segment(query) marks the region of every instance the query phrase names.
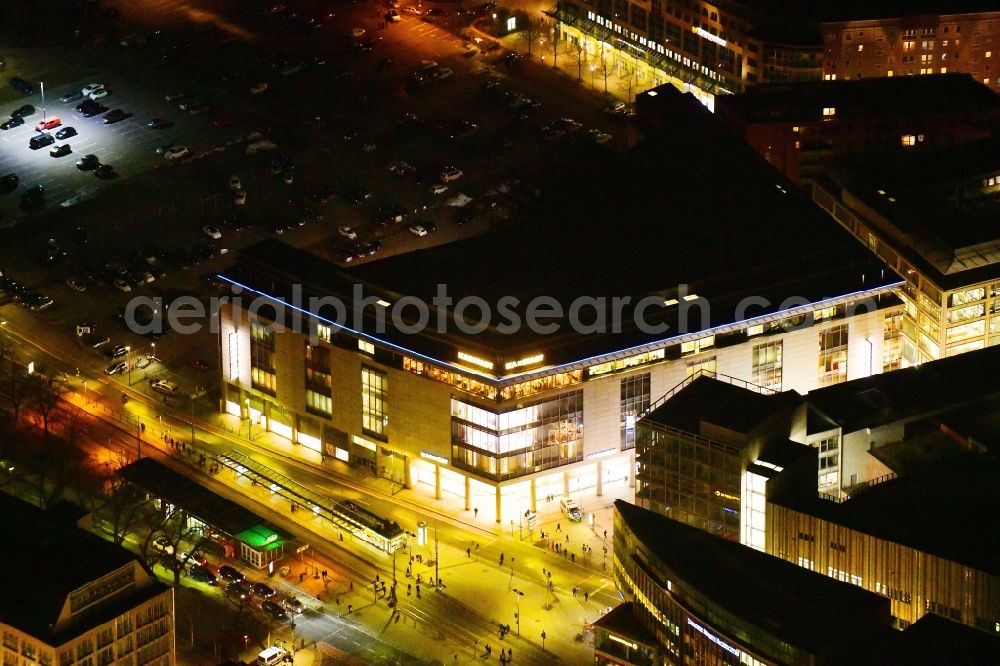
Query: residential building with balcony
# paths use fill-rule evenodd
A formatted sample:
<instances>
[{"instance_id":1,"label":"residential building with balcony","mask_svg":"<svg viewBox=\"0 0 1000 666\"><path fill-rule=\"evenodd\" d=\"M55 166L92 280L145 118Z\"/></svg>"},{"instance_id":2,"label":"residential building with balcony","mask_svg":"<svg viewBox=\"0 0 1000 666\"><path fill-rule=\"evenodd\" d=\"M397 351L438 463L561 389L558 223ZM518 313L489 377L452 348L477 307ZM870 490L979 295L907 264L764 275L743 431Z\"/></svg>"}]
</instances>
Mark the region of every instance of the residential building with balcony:
<instances>
[{"instance_id":1,"label":"residential building with balcony","mask_svg":"<svg viewBox=\"0 0 1000 666\"><path fill-rule=\"evenodd\" d=\"M941 149L991 136L1000 126L1000 96L966 74L936 74L932 76L878 78L757 85L738 95L720 97L716 101L716 112L740 132L751 146L789 179L798 184L812 182L823 165L843 156L862 153L905 154Z\"/></svg>"},{"instance_id":2,"label":"residential building with balcony","mask_svg":"<svg viewBox=\"0 0 1000 666\"><path fill-rule=\"evenodd\" d=\"M898 333L903 367L1000 344L1000 140L992 138L919 154L869 154L846 158L830 166L813 182L812 199L870 250L907 281L899 294L904 303L903 313L887 335Z\"/></svg>"},{"instance_id":3,"label":"residential building with balcony","mask_svg":"<svg viewBox=\"0 0 1000 666\"><path fill-rule=\"evenodd\" d=\"M8 580L0 594L0 652L4 664L38 664L42 666L101 666L105 665L172 666L176 663L173 589L160 583L134 554L24 502L0 493L0 552Z\"/></svg>"},{"instance_id":4,"label":"residential building with balcony","mask_svg":"<svg viewBox=\"0 0 1000 666\"><path fill-rule=\"evenodd\" d=\"M571 145L565 160L554 146L553 168L532 181L540 194L517 219L472 238L345 268L319 256L271 240L247 249L222 277L240 293L243 307L222 307L220 333L225 411L305 447L436 498L446 494L462 499L465 507L513 520L535 507L537 497L570 495L582 491L631 497L634 480L635 421L654 399L701 369L780 389L804 390L881 372L885 321L900 310L893 292L902 282L837 227L735 135L690 97L677 121L686 129L645 142L625 155ZM270 307L262 309L263 321L250 322L247 302L290 300L299 291L299 333L287 316L283 326L269 327ZM555 316L555 327L528 327L528 307L533 301L577 318ZM468 306L471 297L490 307L493 321L474 330L457 326L456 313L478 326L481 306ZM685 165L663 167L663 154L685 155ZM352 321L344 322L335 306L309 296L339 301ZM435 300L442 284L453 301ZM647 186L652 172L663 176L654 189ZM596 173L602 174L602 188L591 187ZM506 327L513 315L524 325ZM424 318L417 303L428 305Z\"/></svg>"}]
</instances>

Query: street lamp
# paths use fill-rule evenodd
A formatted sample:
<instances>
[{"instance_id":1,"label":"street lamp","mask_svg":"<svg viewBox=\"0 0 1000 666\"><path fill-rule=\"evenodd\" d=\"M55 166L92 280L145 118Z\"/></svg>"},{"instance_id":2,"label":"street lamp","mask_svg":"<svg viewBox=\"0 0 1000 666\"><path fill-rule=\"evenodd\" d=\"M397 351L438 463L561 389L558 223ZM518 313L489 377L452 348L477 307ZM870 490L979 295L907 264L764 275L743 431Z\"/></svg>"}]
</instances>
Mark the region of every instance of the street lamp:
<instances>
[{"instance_id":1,"label":"street lamp","mask_svg":"<svg viewBox=\"0 0 1000 666\"><path fill-rule=\"evenodd\" d=\"M127 354L127 358L128 380L128 384L129 388L132 384L131 377L132 366L131 357L131 349L130 345L125 347Z\"/></svg>"},{"instance_id":2,"label":"street lamp","mask_svg":"<svg viewBox=\"0 0 1000 666\"><path fill-rule=\"evenodd\" d=\"M511 591L517 595L517 609L515 615L517 630L517 636L520 637L520 600L524 595L524 593L515 588Z\"/></svg>"},{"instance_id":3,"label":"street lamp","mask_svg":"<svg viewBox=\"0 0 1000 666\"><path fill-rule=\"evenodd\" d=\"M150 362L151 364L155 359L156 361L156 343L152 341L151 345Z\"/></svg>"}]
</instances>

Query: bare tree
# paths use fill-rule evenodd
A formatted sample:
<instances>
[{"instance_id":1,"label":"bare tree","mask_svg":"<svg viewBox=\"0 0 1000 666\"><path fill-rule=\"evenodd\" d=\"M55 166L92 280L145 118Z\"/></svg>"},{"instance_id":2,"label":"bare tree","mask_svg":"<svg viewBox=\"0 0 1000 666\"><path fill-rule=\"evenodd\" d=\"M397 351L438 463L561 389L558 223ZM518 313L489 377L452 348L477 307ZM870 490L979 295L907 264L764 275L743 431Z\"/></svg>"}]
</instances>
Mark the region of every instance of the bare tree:
<instances>
[{"instance_id":1,"label":"bare tree","mask_svg":"<svg viewBox=\"0 0 1000 666\"><path fill-rule=\"evenodd\" d=\"M633 101L633 90L637 88L640 82L638 64L634 59L631 62L624 65L624 72L622 77L627 89L627 101L630 105Z\"/></svg>"},{"instance_id":2,"label":"bare tree","mask_svg":"<svg viewBox=\"0 0 1000 666\"><path fill-rule=\"evenodd\" d=\"M518 23L523 23L520 33L520 38L527 43L527 53L529 57L531 56L534 42L539 33L539 24L532 20L529 14L522 12L518 12Z\"/></svg>"},{"instance_id":3,"label":"bare tree","mask_svg":"<svg viewBox=\"0 0 1000 666\"><path fill-rule=\"evenodd\" d=\"M570 54L575 57L578 71L578 81L582 81L582 70L587 58L587 54L586 45L581 38L577 40L569 42L567 49Z\"/></svg>"},{"instance_id":4,"label":"bare tree","mask_svg":"<svg viewBox=\"0 0 1000 666\"><path fill-rule=\"evenodd\" d=\"M179 586L181 573L187 568L195 564L194 560L204 552L210 541L202 532L200 528L193 527L182 510L175 507L168 511L156 514L150 522L150 529L142 549L148 562L152 563L149 549L154 540L163 537L165 547L163 555L173 574L173 587ZM185 544L192 544L189 550Z\"/></svg>"},{"instance_id":5,"label":"bare tree","mask_svg":"<svg viewBox=\"0 0 1000 666\"><path fill-rule=\"evenodd\" d=\"M607 84L609 76L613 73L614 66L613 53L607 48L602 41L601 47L597 54L597 70L603 76L604 93L608 93L608 86Z\"/></svg>"},{"instance_id":6,"label":"bare tree","mask_svg":"<svg viewBox=\"0 0 1000 666\"><path fill-rule=\"evenodd\" d=\"M147 515L152 512L151 500L146 498L132 485L116 474L102 480L101 487L96 494L92 495L93 510L103 532L109 535L115 544L120 545L131 535L137 532L144 524L148 524ZM112 461L110 465L114 467L116 463Z\"/></svg>"},{"instance_id":7,"label":"bare tree","mask_svg":"<svg viewBox=\"0 0 1000 666\"><path fill-rule=\"evenodd\" d=\"M30 384L31 388L32 405L40 417L43 428L44 440L48 442L50 435L50 426L57 416L57 411L64 388L51 377L45 377L37 375L32 375Z\"/></svg>"}]
</instances>

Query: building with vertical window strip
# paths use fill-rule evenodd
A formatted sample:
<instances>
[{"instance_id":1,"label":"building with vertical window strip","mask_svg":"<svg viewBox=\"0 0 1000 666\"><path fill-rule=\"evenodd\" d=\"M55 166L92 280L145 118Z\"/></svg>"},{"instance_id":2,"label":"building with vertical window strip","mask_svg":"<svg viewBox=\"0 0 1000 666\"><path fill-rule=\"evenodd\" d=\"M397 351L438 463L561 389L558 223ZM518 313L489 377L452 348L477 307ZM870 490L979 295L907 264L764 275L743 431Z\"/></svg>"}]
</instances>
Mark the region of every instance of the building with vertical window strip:
<instances>
[{"instance_id":1,"label":"building with vertical window strip","mask_svg":"<svg viewBox=\"0 0 1000 666\"><path fill-rule=\"evenodd\" d=\"M897 625L905 628L929 611L985 631L1000 633L1000 572L995 564L998 534L980 521L1000 510L994 491L1000 478L1000 389L993 378L1000 363L1000 349L990 349L811 391L804 396L792 391L775 394L725 378L698 377L669 396L638 422L636 503L673 519L890 598Z\"/></svg>"},{"instance_id":2,"label":"building with vertical window strip","mask_svg":"<svg viewBox=\"0 0 1000 666\"><path fill-rule=\"evenodd\" d=\"M784 664L824 665L906 663L991 663L1000 648L1000 637L964 626L939 615L937 606L903 632L890 611L891 597L813 571L711 534L618 499L614 508L614 580L626 603L595 624L595 666L626 666L726 664L756 666Z\"/></svg>"},{"instance_id":3,"label":"building with vertical window strip","mask_svg":"<svg viewBox=\"0 0 1000 666\"><path fill-rule=\"evenodd\" d=\"M37 664L41 666L102 666L110 664L128 664L134 666L173 666L176 662L173 589L159 583L134 554L17 499L0 492L0 557L9 580L0 593L0 652L3 664Z\"/></svg>"},{"instance_id":4,"label":"building with vertical window strip","mask_svg":"<svg viewBox=\"0 0 1000 666\"><path fill-rule=\"evenodd\" d=\"M270 240L247 249L222 277L239 292L243 306L222 306L220 333L225 411L252 424L369 473L440 498L444 493L463 499L465 508L514 520L535 508L537 497L570 495L583 491L632 496L637 419L659 397L690 376L717 373L760 384L773 391L809 389L883 372L882 355L894 353L883 337L885 319L899 313L898 279L820 211L694 100L681 100L685 110L676 121L689 129L647 141L626 155L578 149L537 182L541 194L521 217L483 235L417 252L342 268L329 259ZM528 303L538 297L579 315L577 327L564 317L553 331L531 330L526 324ZM466 297L480 297L492 310L493 322L471 332L456 326L457 311L474 322L480 314L458 304ZM688 162L650 192L647 174L662 168L662 154L685 154ZM611 303L624 297L618 323L591 324L595 303ZM521 304L512 310L524 325L505 332L498 304L511 297ZM302 304L282 322L273 306L297 293ZM414 331L415 301L428 305L428 322ZM264 322L251 323L248 308L253 299L272 304L259 310ZM437 306L438 285L445 285L455 301ZM607 174L604 192L588 186L597 171ZM640 327L634 305L641 302L652 329ZM329 300L339 300L352 320L345 323Z\"/></svg>"},{"instance_id":5,"label":"building with vertical window strip","mask_svg":"<svg viewBox=\"0 0 1000 666\"><path fill-rule=\"evenodd\" d=\"M813 200L860 242L906 280L899 296L905 305L899 321L885 324L899 339L903 367L1000 344L1000 139L987 139L913 156L882 154L847 158L826 168L813 185Z\"/></svg>"}]
</instances>

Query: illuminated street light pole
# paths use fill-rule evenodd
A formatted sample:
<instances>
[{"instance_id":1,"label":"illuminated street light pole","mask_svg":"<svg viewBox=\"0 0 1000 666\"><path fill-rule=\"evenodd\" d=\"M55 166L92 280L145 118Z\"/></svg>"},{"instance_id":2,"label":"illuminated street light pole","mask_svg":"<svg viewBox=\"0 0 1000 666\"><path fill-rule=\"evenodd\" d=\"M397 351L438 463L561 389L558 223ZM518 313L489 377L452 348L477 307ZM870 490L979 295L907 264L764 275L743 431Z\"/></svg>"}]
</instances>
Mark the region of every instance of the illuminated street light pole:
<instances>
[{"instance_id":1,"label":"illuminated street light pole","mask_svg":"<svg viewBox=\"0 0 1000 666\"><path fill-rule=\"evenodd\" d=\"M40 82L41 102L42 109L43 115L42 120L45 121L46 119L46 108L45 99L44 82Z\"/></svg>"},{"instance_id":2,"label":"illuminated street light pole","mask_svg":"<svg viewBox=\"0 0 1000 666\"><path fill-rule=\"evenodd\" d=\"M127 358L128 380L128 385L130 388L132 384L131 375L132 366L131 355L131 347L126 345Z\"/></svg>"},{"instance_id":3,"label":"illuminated street light pole","mask_svg":"<svg viewBox=\"0 0 1000 666\"><path fill-rule=\"evenodd\" d=\"M517 630L517 636L520 637L520 600L524 595L524 593L515 588L511 591L517 595L517 609L515 615Z\"/></svg>"}]
</instances>

